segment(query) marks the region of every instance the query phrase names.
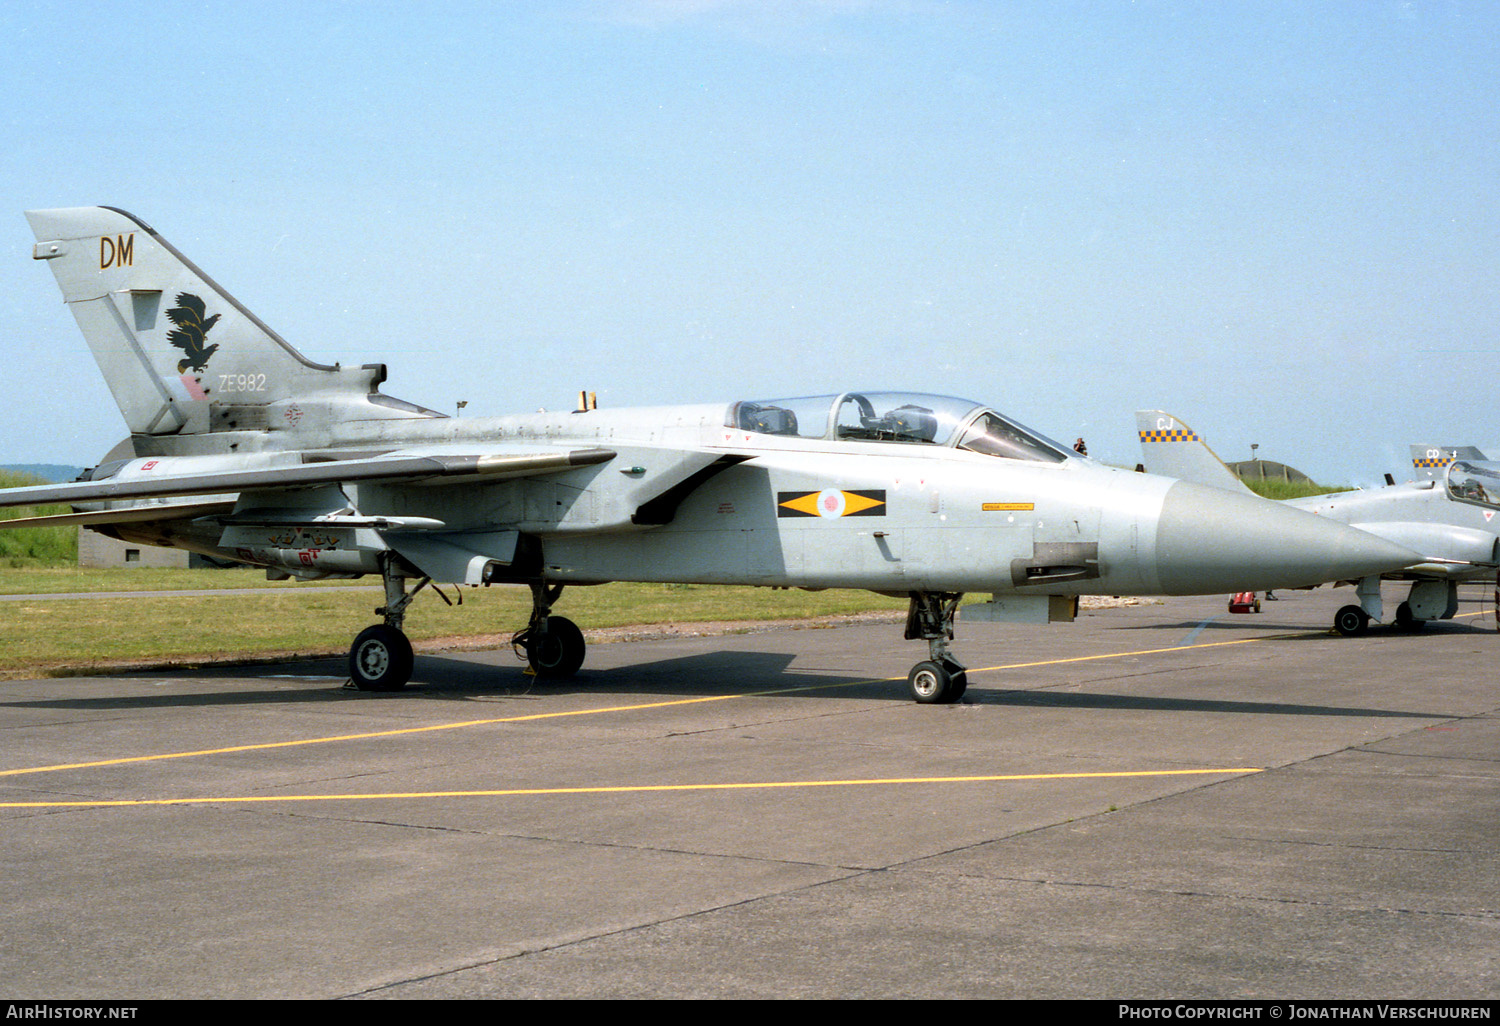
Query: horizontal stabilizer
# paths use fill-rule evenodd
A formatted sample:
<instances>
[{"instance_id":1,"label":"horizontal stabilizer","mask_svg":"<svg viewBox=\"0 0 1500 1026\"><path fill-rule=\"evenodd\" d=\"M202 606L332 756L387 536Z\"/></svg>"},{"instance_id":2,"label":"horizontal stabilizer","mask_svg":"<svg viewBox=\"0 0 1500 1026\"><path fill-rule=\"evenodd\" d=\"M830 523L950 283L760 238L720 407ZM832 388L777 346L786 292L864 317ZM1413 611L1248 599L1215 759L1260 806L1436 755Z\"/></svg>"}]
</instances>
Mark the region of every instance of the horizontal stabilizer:
<instances>
[{"instance_id":1,"label":"horizontal stabilizer","mask_svg":"<svg viewBox=\"0 0 1500 1026\"><path fill-rule=\"evenodd\" d=\"M389 457L313 463L294 466L208 473L153 476L149 475L0 490L0 507L63 502L81 502L294 488L354 482L406 481L439 483L445 480L481 478L495 480L542 475L606 462L616 457L612 449L592 448L566 452L499 455L448 455Z\"/></svg>"}]
</instances>

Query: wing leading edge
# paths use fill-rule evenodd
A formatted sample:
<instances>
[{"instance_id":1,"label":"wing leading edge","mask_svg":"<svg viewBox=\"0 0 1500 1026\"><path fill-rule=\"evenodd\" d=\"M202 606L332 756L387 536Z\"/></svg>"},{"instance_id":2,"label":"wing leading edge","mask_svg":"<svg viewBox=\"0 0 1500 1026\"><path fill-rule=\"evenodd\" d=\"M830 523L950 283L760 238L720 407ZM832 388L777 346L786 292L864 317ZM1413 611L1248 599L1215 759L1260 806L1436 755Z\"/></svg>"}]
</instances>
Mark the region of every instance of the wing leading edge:
<instances>
[{"instance_id":1,"label":"wing leading edge","mask_svg":"<svg viewBox=\"0 0 1500 1026\"><path fill-rule=\"evenodd\" d=\"M414 484L442 484L477 477L492 481L541 475L609 462L617 453L605 448L588 448L555 453L408 456L333 461L260 469L108 479L0 490L0 507L25 506L53 503L91 502L229 493L251 490L309 487L354 482L404 482Z\"/></svg>"}]
</instances>

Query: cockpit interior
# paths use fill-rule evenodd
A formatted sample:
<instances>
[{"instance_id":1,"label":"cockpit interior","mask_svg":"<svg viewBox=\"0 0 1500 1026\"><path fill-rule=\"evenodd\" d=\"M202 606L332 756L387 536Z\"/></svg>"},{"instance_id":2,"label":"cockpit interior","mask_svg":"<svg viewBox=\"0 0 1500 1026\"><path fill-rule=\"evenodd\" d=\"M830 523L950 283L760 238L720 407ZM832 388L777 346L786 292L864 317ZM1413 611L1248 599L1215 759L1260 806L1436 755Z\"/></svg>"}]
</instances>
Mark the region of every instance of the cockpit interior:
<instances>
[{"instance_id":1,"label":"cockpit interior","mask_svg":"<svg viewBox=\"0 0 1500 1026\"><path fill-rule=\"evenodd\" d=\"M730 408L727 425L756 433L816 439L920 444L953 447L996 457L1056 463L1077 456L1074 452L978 403L957 398L905 392L847 392L836 395L760 401L740 401Z\"/></svg>"}]
</instances>

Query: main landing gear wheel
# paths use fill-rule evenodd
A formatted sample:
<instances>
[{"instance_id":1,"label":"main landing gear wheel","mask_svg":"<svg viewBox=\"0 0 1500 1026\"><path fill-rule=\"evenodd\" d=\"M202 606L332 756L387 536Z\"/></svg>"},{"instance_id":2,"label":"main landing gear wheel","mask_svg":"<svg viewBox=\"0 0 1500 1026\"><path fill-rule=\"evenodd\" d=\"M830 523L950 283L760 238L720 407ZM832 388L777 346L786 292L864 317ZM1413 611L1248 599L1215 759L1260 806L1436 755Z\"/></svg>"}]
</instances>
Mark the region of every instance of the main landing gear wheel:
<instances>
[{"instance_id":1,"label":"main landing gear wheel","mask_svg":"<svg viewBox=\"0 0 1500 1026\"><path fill-rule=\"evenodd\" d=\"M412 646L402 631L385 624L378 624L367 628L358 635L351 647L349 658L349 674L357 688L364 691L397 691L403 689L410 678L414 663Z\"/></svg>"},{"instance_id":2,"label":"main landing gear wheel","mask_svg":"<svg viewBox=\"0 0 1500 1026\"><path fill-rule=\"evenodd\" d=\"M946 664L935 661L924 661L916 664L909 673L908 681L914 700L921 704L949 704L959 701L967 687L966 672L953 663Z\"/></svg>"},{"instance_id":3,"label":"main landing gear wheel","mask_svg":"<svg viewBox=\"0 0 1500 1026\"><path fill-rule=\"evenodd\" d=\"M1369 617L1360 606L1350 604L1339 609L1334 618L1334 627L1339 634L1348 637L1362 635L1368 630Z\"/></svg>"},{"instance_id":4,"label":"main landing gear wheel","mask_svg":"<svg viewBox=\"0 0 1500 1026\"><path fill-rule=\"evenodd\" d=\"M1395 616L1395 624L1402 630L1413 632L1422 630L1426 621L1415 618L1412 612L1409 602L1402 602L1397 608Z\"/></svg>"},{"instance_id":5,"label":"main landing gear wheel","mask_svg":"<svg viewBox=\"0 0 1500 1026\"><path fill-rule=\"evenodd\" d=\"M544 629L533 629L525 641L525 650L529 665L538 677L546 679L565 679L576 674L584 661L586 645L582 632L572 621L564 617L547 616Z\"/></svg>"}]
</instances>

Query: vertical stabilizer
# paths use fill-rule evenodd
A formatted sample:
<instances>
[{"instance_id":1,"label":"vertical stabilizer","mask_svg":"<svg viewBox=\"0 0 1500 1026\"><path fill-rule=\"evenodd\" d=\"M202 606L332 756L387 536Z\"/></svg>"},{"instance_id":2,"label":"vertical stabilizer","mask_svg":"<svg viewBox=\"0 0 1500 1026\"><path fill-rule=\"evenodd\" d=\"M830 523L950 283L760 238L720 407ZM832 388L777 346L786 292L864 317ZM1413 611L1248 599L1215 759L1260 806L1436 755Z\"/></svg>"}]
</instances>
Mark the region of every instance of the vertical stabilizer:
<instances>
[{"instance_id":1,"label":"vertical stabilizer","mask_svg":"<svg viewBox=\"0 0 1500 1026\"><path fill-rule=\"evenodd\" d=\"M33 257L49 264L133 435L195 435L214 431L295 429L301 422L439 415L434 412L374 395L385 374L384 365L333 366L311 363L143 222L128 213L105 206L32 211L26 214L37 239Z\"/></svg>"},{"instance_id":2,"label":"vertical stabilizer","mask_svg":"<svg viewBox=\"0 0 1500 1026\"><path fill-rule=\"evenodd\" d=\"M1443 446L1420 444L1412 444L1410 448L1414 476L1414 480L1439 480L1445 477L1448 465L1455 460L1476 460L1483 461L1488 458L1474 446Z\"/></svg>"},{"instance_id":3,"label":"vertical stabilizer","mask_svg":"<svg viewBox=\"0 0 1500 1026\"><path fill-rule=\"evenodd\" d=\"M1213 452L1193 430L1176 418L1161 411L1138 411L1136 416L1143 463L1147 472L1229 491L1247 494L1254 494Z\"/></svg>"}]
</instances>

